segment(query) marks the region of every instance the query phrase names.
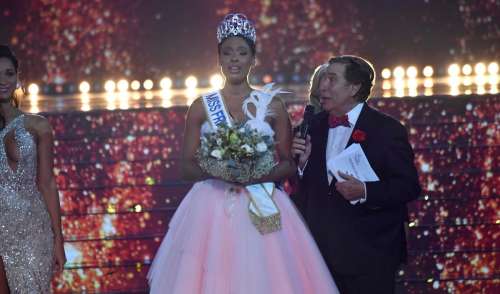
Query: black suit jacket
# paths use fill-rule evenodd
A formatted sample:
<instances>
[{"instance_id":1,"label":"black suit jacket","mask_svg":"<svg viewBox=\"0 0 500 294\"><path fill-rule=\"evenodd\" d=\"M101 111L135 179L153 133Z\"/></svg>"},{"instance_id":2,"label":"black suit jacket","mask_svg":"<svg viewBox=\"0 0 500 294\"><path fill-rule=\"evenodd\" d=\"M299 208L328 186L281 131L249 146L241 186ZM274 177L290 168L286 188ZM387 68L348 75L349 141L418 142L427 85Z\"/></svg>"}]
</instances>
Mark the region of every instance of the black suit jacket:
<instances>
[{"instance_id":1,"label":"black suit jacket","mask_svg":"<svg viewBox=\"0 0 500 294\"><path fill-rule=\"evenodd\" d=\"M417 198L421 191L415 166L413 152L408 140L406 129L396 120L364 104L361 112L353 131L360 130L366 134L365 140L360 143L372 167L381 181L366 183L367 191L367 201L362 204L352 205L335 190L335 178L329 186L326 171L326 150L328 135L328 114L324 112L317 114L314 118L310 132L312 147L312 152L302 178L299 182L299 193L296 197L296 204L303 215L330 269L345 274L360 274L372 270L379 263L385 263L396 267L406 256L406 244L404 223L408 218L406 203ZM351 136L346 147L355 142Z\"/></svg>"}]
</instances>

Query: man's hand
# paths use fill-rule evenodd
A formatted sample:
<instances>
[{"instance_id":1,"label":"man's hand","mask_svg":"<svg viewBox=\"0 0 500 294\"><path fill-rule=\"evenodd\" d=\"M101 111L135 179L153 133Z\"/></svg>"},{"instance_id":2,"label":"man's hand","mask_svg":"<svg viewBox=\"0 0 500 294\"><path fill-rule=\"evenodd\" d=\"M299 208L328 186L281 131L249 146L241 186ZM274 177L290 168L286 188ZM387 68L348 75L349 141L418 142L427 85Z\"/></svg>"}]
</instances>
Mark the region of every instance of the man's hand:
<instances>
[{"instance_id":1,"label":"man's hand","mask_svg":"<svg viewBox=\"0 0 500 294\"><path fill-rule=\"evenodd\" d=\"M308 134L305 140L301 138L297 134L293 139L292 143L292 147L291 151L294 157L298 156L299 154L299 159L298 166L302 169L306 163L311 153L311 146L310 137Z\"/></svg>"},{"instance_id":2,"label":"man's hand","mask_svg":"<svg viewBox=\"0 0 500 294\"><path fill-rule=\"evenodd\" d=\"M365 197L365 192L363 183L354 177L339 171L339 176L346 181L339 182L341 181L336 182L335 187L338 192L348 201L352 201L361 199Z\"/></svg>"}]
</instances>

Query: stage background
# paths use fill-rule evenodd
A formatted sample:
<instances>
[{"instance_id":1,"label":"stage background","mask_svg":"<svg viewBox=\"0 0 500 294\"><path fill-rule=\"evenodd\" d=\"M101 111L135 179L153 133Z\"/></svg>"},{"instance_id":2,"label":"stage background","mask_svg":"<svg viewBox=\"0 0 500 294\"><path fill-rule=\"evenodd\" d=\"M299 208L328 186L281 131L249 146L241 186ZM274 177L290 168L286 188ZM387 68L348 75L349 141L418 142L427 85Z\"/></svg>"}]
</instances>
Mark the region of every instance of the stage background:
<instances>
[{"instance_id":1,"label":"stage background","mask_svg":"<svg viewBox=\"0 0 500 294\"><path fill-rule=\"evenodd\" d=\"M79 291L120 292L146 291L146 273L165 232L170 218L190 186L179 178L179 160L186 107L116 111L100 111L45 114L53 125L56 136L56 165L57 183L61 193L64 233L67 241L66 248L69 261L63 275L54 280L54 288L58 293ZM498 243L499 234L498 193L500 186L499 153L500 139L499 124L500 96L482 96L394 98L371 99L370 104L402 121L407 126L416 157L415 161L423 190L422 197L410 204L409 245L410 255L409 264L398 273L398 285L408 293L496 293L500 289ZM289 105L290 115L295 122L300 119L303 105Z\"/></svg>"},{"instance_id":2,"label":"stage background","mask_svg":"<svg viewBox=\"0 0 500 294\"><path fill-rule=\"evenodd\" d=\"M308 1L296 0L281 1L273 0L198 0L176 1L153 0L87 1L59 0L0 0L0 43L10 43L21 58L23 75L26 82L49 83L78 82L82 80L97 81L122 78L143 80L147 78L157 79L166 76L183 79L190 74L207 77L217 71L216 26L225 14L231 12L243 12L255 21L258 33L257 50L257 66L253 74L258 78L266 74L279 75L278 82L304 80L318 64L325 62L329 56L341 54L359 54L370 59L378 70L402 64L419 66L432 65L444 74L451 62L470 63L497 61L500 56L500 2L495 0L386 0L368 1L312 0Z\"/></svg>"},{"instance_id":3,"label":"stage background","mask_svg":"<svg viewBox=\"0 0 500 294\"><path fill-rule=\"evenodd\" d=\"M421 79L421 70L426 64L434 67L434 78L446 80L441 89L422 96L415 91L389 92L387 96L417 96L410 98L372 99L370 103L400 120L407 126L416 155L416 163L424 191L420 199L410 205L409 264L398 273L399 293L500 293L498 242L500 219L498 200L500 185L499 157L500 151L498 77L486 87L470 77L458 81L459 86L447 85L448 64L456 62L459 70L466 64L498 62L500 55L500 0L383 0L371 1L309 0L213 0L209 1L119 0L80 1L66 0L0 0L0 43L11 45L21 60L21 78L24 85L36 82L44 97L30 96L28 111L39 112L41 108L55 129L55 170L60 191L68 261L67 268L53 283L56 293L95 292L104 293L147 292L145 276L170 219L191 184L180 181L178 168L186 106L194 97L180 97L187 102L178 107L150 108L153 92L100 94L92 91L101 91L105 80L153 80L157 90L159 80L166 76L172 79L174 88L184 88L184 78L193 74L207 87L210 75L217 72L216 26L226 12L243 12L256 22L258 34L257 65L252 74L252 82L257 85L268 77L282 85L305 88L312 70L333 54L359 54L371 60L380 74L381 68L416 65ZM301 117L303 104L288 103L291 116L296 123ZM78 85L84 79L92 85L91 95L78 94ZM67 109L98 109L87 112L63 111ZM296 100L303 101L307 98L303 90ZM442 93L470 95L452 97ZM139 109L127 110L129 106L139 105ZM379 93L384 81L377 81ZM169 97L164 105L173 105Z\"/></svg>"}]
</instances>

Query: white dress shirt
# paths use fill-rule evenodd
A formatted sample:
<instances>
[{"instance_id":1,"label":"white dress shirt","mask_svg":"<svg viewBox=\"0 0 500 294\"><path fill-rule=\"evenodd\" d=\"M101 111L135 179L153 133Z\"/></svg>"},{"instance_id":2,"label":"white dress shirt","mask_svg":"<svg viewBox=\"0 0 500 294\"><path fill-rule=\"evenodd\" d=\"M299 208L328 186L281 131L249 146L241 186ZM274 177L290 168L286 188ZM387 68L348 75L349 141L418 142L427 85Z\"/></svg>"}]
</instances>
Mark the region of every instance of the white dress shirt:
<instances>
[{"instance_id":1,"label":"white dress shirt","mask_svg":"<svg viewBox=\"0 0 500 294\"><path fill-rule=\"evenodd\" d=\"M358 119L360 114L363 107L363 103L359 103L347 113L349 123L350 127L343 126L339 126L334 128L330 128L328 134L328 138L326 150L326 162L335 157L339 154L345 149L348 142L352 134L355 125ZM352 201L351 200L351 204L364 203L366 200L366 185L363 181L364 189L364 197L358 200ZM329 184L330 184L334 176L326 170Z\"/></svg>"},{"instance_id":2,"label":"white dress shirt","mask_svg":"<svg viewBox=\"0 0 500 294\"><path fill-rule=\"evenodd\" d=\"M339 126L334 128L330 128L328 134L328 138L326 150L326 162L335 157L339 154L345 149L360 114L363 107L363 103L359 103L352 109L347 113L349 123L350 127L343 126ZM329 184L332 180L332 175L326 171Z\"/></svg>"},{"instance_id":3,"label":"white dress shirt","mask_svg":"<svg viewBox=\"0 0 500 294\"><path fill-rule=\"evenodd\" d=\"M341 153L345 148L350 138L356 123L363 107L363 103L359 103L347 113L349 123L351 127L339 126L334 128L330 128L328 134L328 138L325 157L325 162ZM352 204L357 204L357 202L365 203L367 194L366 185L363 181L364 189L364 197L359 200L355 201L351 201ZM329 185L334 177L326 169L325 171L327 174ZM302 176L304 170L307 165L307 161L302 169L299 168L299 176Z\"/></svg>"}]
</instances>

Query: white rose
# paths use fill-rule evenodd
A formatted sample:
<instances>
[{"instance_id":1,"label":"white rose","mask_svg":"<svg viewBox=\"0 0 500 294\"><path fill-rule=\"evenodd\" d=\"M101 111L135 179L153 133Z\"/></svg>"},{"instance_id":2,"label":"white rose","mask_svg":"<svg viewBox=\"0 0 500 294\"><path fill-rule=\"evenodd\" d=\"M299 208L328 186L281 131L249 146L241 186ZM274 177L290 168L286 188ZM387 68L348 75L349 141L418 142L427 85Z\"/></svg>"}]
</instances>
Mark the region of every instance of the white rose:
<instances>
[{"instance_id":1,"label":"white rose","mask_svg":"<svg viewBox=\"0 0 500 294\"><path fill-rule=\"evenodd\" d=\"M222 154L221 150L217 149L214 150L209 154L213 157L220 160L222 158Z\"/></svg>"},{"instance_id":2,"label":"white rose","mask_svg":"<svg viewBox=\"0 0 500 294\"><path fill-rule=\"evenodd\" d=\"M245 144L241 146L241 150L242 148L246 153L250 153L250 154L254 152L254 150L247 144Z\"/></svg>"},{"instance_id":3,"label":"white rose","mask_svg":"<svg viewBox=\"0 0 500 294\"><path fill-rule=\"evenodd\" d=\"M256 150L259 152L264 152L268 150L266 149L268 149L266 144L263 142L261 142L256 145Z\"/></svg>"}]
</instances>

